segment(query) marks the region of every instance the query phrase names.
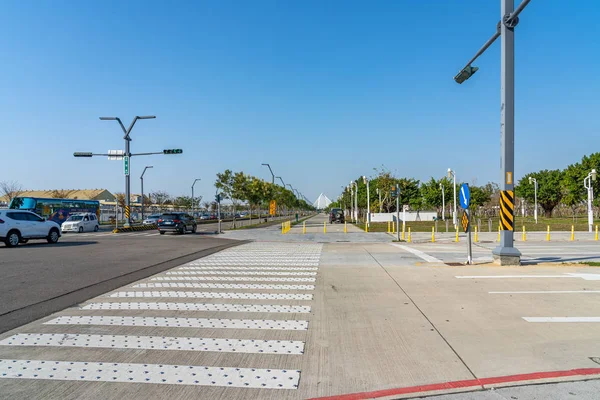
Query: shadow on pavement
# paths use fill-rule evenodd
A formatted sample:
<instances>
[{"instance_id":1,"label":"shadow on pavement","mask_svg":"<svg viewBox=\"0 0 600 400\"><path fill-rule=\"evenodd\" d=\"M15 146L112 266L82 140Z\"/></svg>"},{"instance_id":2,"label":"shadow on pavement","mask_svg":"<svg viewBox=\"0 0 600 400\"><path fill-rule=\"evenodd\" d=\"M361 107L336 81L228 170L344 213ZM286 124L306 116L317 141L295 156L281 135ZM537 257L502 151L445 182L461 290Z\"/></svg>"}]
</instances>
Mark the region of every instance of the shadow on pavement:
<instances>
[{"instance_id":1,"label":"shadow on pavement","mask_svg":"<svg viewBox=\"0 0 600 400\"><path fill-rule=\"evenodd\" d=\"M97 241L73 241L63 242L59 241L58 243L52 244L40 241L41 242L30 242L26 244L19 244L18 248L23 247L31 248L34 247L46 247L46 246L54 248L55 247L69 247L86 245L97 244ZM5 249L11 249L5 246L4 246Z\"/></svg>"}]
</instances>

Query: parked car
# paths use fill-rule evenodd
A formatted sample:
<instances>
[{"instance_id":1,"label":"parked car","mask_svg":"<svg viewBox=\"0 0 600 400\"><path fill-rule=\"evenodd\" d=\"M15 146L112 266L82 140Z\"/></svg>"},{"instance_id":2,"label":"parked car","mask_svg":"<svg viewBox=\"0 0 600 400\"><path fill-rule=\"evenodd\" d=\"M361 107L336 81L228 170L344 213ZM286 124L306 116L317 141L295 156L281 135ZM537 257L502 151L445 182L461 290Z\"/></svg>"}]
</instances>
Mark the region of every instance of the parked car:
<instances>
[{"instance_id":1,"label":"parked car","mask_svg":"<svg viewBox=\"0 0 600 400\"><path fill-rule=\"evenodd\" d=\"M97 218L94 213L74 213L69 216L67 220L63 223L61 227L62 233L71 232L76 232L80 233L85 232L97 232L99 229L99 223Z\"/></svg>"},{"instance_id":2,"label":"parked car","mask_svg":"<svg viewBox=\"0 0 600 400\"><path fill-rule=\"evenodd\" d=\"M200 216L200 220L207 220L211 219L211 216L208 214L203 214Z\"/></svg>"},{"instance_id":3,"label":"parked car","mask_svg":"<svg viewBox=\"0 0 600 400\"><path fill-rule=\"evenodd\" d=\"M60 226L53 221L49 221L30 211L11 209L0 210L0 241L3 241L7 247L14 247L21 243L26 243L31 239L46 239L48 243L52 244L57 243L61 235Z\"/></svg>"},{"instance_id":4,"label":"parked car","mask_svg":"<svg viewBox=\"0 0 600 400\"><path fill-rule=\"evenodd\" d=\"M153 214L144 219L143 224L144 225L157 225L159 219L161 215L162 214Z\"/></svg>"},{"instance_id":5,"label":"parked car","mask_svg":"<svg viewBox=\"0 0 600 400\"><path fill-rule=\"evenodd\" d=\"M329 223L336 223L334 222L344 223L345 221L344 213L342 209L338 208L334 208L330 210L329 217Z\"/></svg>"},{"instance_id":6,"label":"parked car","mask_svg":"<svg viewBox=\"0 0 600 400\"><path fill-rule=\"evenodd\" d=\"M177 233L184 234L189 231L195 233L197 229L197 224L193 217L185 213L166 213L162 214L158 220L158 229L161 235L167 232L172 232Z\"/></svg>"}]
</instances>

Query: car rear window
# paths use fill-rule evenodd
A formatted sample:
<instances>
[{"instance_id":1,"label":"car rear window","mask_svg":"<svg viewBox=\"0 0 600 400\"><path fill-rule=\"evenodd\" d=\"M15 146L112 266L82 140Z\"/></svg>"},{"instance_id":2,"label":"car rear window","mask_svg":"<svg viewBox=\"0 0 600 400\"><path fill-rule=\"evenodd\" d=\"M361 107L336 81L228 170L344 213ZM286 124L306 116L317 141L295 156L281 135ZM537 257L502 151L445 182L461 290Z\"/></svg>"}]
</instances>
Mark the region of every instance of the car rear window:
<instances>
[{"instance_id":1,"label":"car rear window","mask_svg":"<svg viewBox=\"0 0 600 400\"><path fill-rule=\"evenodd\" d=\"M160 217L165 220L181 219L183 217L179 214L175 214L171 213L172 214L164 214Z\"/></svg>"}]
</instances>

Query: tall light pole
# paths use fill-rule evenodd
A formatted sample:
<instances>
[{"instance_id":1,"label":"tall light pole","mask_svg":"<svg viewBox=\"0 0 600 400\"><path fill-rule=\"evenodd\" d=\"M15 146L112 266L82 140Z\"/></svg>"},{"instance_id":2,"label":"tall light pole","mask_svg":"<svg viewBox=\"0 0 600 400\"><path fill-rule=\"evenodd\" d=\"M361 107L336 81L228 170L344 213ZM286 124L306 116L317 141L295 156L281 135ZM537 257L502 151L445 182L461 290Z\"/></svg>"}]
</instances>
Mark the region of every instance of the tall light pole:
<instances>
[{"instance_id":1,"label":"tall light pole","mask_svg":"<svg viewBox=\"0 0 600 400\"><path fill-rule=\"evenodd\" d=\"M275 176L269 164L267 163L263 163L260 165L265 166L267 166L269 169L272 176L272 184L274 184L275 178Z\"/></svg>"},{"instance_id":2,"label":"tall light pole","mask_svg":"<svg viewBox=\"0 0 600 400\"><path fill-rule=\"evenodd\" d=\"M351 182L347 187L349 191L351 196L350 209L350 218L354 223L354 213L353 209L354 205L354 193Z\"/></svg>"},{"instance_id":3,"label":"tall light pole","mask_svg":"<svg viewBox=\"0 0 600 400\"><path fill-rule=\"evenodd\" d=\"M196 183L196 182L201 180L201 178L196 178L191 186L192 198L191 197L192 207L192 216L194 216L194 203L195 205L194 196L194 187Z\"/></svg>"},{"instance_id":4,"label":"tall light pole","mask_svg":"<svg viewBox=\"0 0 600 400\"><path fill-rule=\"evenodd\" d=\"M279 176L275 177L281 181L284 188L286 187L286 185L282 178Z\"/></svg>"},{"instance_id":5,"label":"tall light pole","mask_svg":"<svg viewBox=\"0 0 600 400\"><path fill-rule=\"evenodd\" d=\"M597 173L595 169L592 169L591 171L584 180L584 186L587 190L588 198L588 218L589 232L592 232L593 228L593 211L592 207L593 195L593 187L590 181L596 181Z\"/></svg>"},{"instance_id":6,"label":"tall light pole","mask_svg":"<svg viewBox=\"0 0 600 400\"><path fill-rule=\"evenodd\" d=\"M153 168L153 166L146 166L143 171L143 172L140 177L141 183L141 217L143 223L144 217L144 182L143 178L145 173L147 169Z\"/></svg>"},{"instance_id":7,"label":"tall light pole","mask_svg":"<svg viewBox=\"0 0 600 400\"><path fill-rule=\"evenodd\" d=\"M125 141L125 147L124 162L127 165L125 173L126 189L125 197L127 210L129 210L127 213L127 220L124 227L128 227L131 225L130 202L131 193L130 192L130 176L129 171L131 167L130 164L132 155L130 149L130 140L131 142L130 133L138 119L153 119L157 117L153 116L136 116L131 123L127 130L121 121L118 117L100 117L100 120L116 120L121 127L125 135L123 138Z\"/></svg>"},{"instance_id":8,"label":"tall light pole","mask_svg":"<svg viewBox=\"0 0 600 400\"><path fill-rule=\"evenodd\" d=\"M367 216L366 214L367 227L370 227L370 194L369 179L365 176L363 176L363 182L366 184L367 188Z\"/></svg>"},{"instance_id":9,"label":"tall light pole","mask_svg":"<svg viewBox=\"0 0 600 400\"><path fill-rule=\"evenodd\" d=\"M357 222L358 222L358 200L357 202L358 194L358 185L356 181L350 181L351 188L353 184L355 189L354 196L354 221Z\"/></svg>"},{"instance_id":10,"label":"tall light pole","mask_svg":"<svg viewBox=\"0 0 600 400\"><path fill-rule=\"evenodd\" d=\"M442 220L445 221L445 194L444 187L443 183L440 183L440 187L442 192Z\"/></svg>"},{"instance_id":11,"label":"tall light pole","mask_svg":"<svg viewBox=\"0 0 600 400\"><path fill-rule=\"evenodd\" d=\"M453 224L456 230L457 224L457 214L456 193L456 178L455 171L454 171L450 168L448 168L448 178L453 178L453 208Z\"/></svg>"},{"instance_id":12,"label":"tall light pole","mask_svg":"<svg viewBox=\"0 0 600 400\"><path fill-rule=\"evenodd\" d=\"M381 194L381 190L378 188L376 188L376 191L378 195L379 199L379 213L382 213L382 209Z\"/></svg>"},{"instance_id":13,"label":"tall light pole","mask_svg":"<svg viewBox=\"0 0 600 400\"><path fill-rule=\"evenodd\" d=\"M534 185L534 197L535 203L534 216L535 222L537 225L538 221L538 211L537 194L538 186L537 179L533 177L529 176L529 181L530 185L532 182Z\"/></svg>"}]
</instances>

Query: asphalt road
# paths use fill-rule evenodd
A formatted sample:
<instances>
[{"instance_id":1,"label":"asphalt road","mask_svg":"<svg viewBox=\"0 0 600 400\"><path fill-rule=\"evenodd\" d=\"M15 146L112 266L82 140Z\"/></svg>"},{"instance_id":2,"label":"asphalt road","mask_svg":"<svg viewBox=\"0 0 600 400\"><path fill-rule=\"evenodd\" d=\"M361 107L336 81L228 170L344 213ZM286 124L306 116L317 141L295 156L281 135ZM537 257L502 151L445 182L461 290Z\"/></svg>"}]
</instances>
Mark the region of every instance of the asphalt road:
<instances>
[{"instance_id":1,"label":"asphalt road","mask_svg":"<svg viewBox=\"0 0 600 400\"><path fill-rule=\"evenodd\" d=\"M181 236L167 234L163 236L153 231L128 234L114 234L105 232L64 235L57 245L50 245L42 241L34 241L16 248L0 247L0 332L3 332L123 285L159 272L177 265L215 252L241 242L198 234Z\"/></svg>"}]
</instances>

